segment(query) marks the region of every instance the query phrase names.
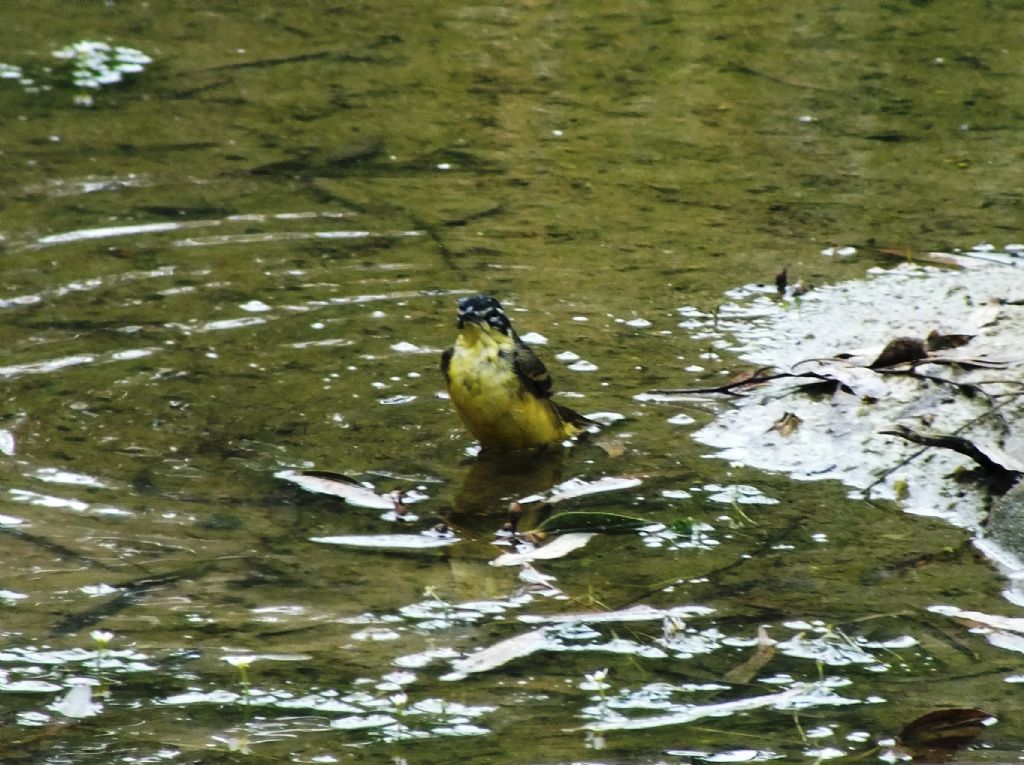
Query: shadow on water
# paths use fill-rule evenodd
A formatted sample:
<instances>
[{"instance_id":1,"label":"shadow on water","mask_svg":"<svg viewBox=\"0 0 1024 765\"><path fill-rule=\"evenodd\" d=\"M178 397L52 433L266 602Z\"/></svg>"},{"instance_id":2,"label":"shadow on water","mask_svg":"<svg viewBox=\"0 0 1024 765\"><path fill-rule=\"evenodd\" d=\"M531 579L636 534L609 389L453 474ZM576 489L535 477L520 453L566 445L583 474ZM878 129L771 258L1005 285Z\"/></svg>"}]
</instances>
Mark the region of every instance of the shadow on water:
<instances>
[{"instance_id":1,"label":"shadow on water","mask_svg":"<svg viewBox=\"0 0 1024 765\"><path fill-rule=\"evenodd\" d=\"M788 274L811 285L859 279L891 255L1018 241L1021 66L1014 34L1024 18L1011 4L851 6L540 2L503 7L459 3L212 5L196 10L123 3L8 7L0 33L3 182L0 210L0 694L6 714L2 761L59 763L282 761L452 763L679 762L880 758L904 723L938 707L979 707L999 718L961 760L1007 760L1020 752L1018 629L1002 581L958 528L903 514L895 503L852 498L838 483L799 481L708 457L691 436L733 410L721 400L637 398L647 390L722 383L738 366L720 325L737 322L729 290ZM584 413L617 413L613 442L508 459L466 455L471 443L443 394L437 355L452 341L454 300L482 290L499 296L520 329L534 333L561 400ZM559 510L596 510L649 520L641 530L588 537L563 557L494 566L511 548L498 532L514 499L608 476L631 478L620 489L565 499ZM332 471L418 499L408 516L307 493L274 476L288 470ZM77 62L51 54L78 40L103 41L108 70L117 45L137 50L102 87L73 86ZM439 517L451 521L455 537L431 536Z\"/></svg>"}]
</instances>

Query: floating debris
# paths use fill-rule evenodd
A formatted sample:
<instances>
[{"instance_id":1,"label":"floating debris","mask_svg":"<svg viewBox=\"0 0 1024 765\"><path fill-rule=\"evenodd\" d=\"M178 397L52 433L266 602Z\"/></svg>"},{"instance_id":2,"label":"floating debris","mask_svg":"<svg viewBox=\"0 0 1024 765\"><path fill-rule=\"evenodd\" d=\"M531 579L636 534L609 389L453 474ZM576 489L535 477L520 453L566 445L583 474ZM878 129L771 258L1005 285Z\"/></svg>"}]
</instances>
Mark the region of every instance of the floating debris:
<instances>
[{"instance_id":1,"label":"floating debris","mask_svg":"<svg viewBox=\"0 0 1024 765\"><path fill-rule=\"evenodd\" d=\"M69 680L70 689L64 697L47 708L67 718L82 718L91 717L99 714L103 707L101 703L94 702L92 698L92 685L94 681L89 678L73 678Z\"/></svg>"},{"instance_id":2,"label":"floating debris","mask_svg":"<svg viewBox=\"0 0 1024 765\"><path fill-rule=\"evenodd\" d=\"M464 658L458 658L452 662L453 671L439 678L446 681L462 680L470 674L486 672L502 666L514 660L528 656L551 646L548 627L543 627L512 637L483 649Z\"/></svg>"},{"instance_id":3,"label":"floating debris","mask_svg":"<svg viewBox=\"0 0 1024 765\"><path fill-rule=\"evenodd\" d=\"M906 725L897 737L897 741L902 749L912 755L913 759L925 762L938 762L947 760L952 752L965 747L981 735L984 729L997 721L995 717L979 709L941 709L924 714Z\"/></svg>"},{"instance_id":4,"label":"floating debris","mask_svg":"<svg viewBox=\"0 0 1024 765\"><path fill-rule=\"evenodd\" d=\"M276 472L273 477L288 481L307 491L341 498L351 505L371 509L395 511L403 505L423 501L428 497L419 491L399 492L391 492L387 494L378 494L372 484L357 481L342 474L326 471L296 471L288 469Z\"/></svg>"},{"instance_id":5,"label":"floating debris","mask_svg":"<svg viewBox=\"0 0 1024 765\"><path fill-rule=\"evenodd\" d=\"M589 481L577 478L570 479L555 486L547 497L536 495L520 499L521 504L542 499L551 505L566 500L597 493L633 488L642 484L642 480L638 478L632 478L605 476L594 480Z\"/></svg>"},{"instance_id":6,"label":"floating debris","mask_svg":"<svg viewBox=\"0 0 1024 765\"><path fill-rule=\"evenodd\" d=\"M627 533L637 531L649 525L649 521L634 517L613 513L589 511L572 511L550 516L531 531L535 534L540 533L547 534L577 532L602 533L608 534Z\"/></svg>"},{"instance_id":7,"label":"floating debris","mask_svg":"<svg viewBox=\"0 0 1024 765\"><path fill-rule=\"evenodd\" d=\"M441 536L422 534L381 534L379 535L347 535L309 538L313 542L353 547L380 549L407 550L426 550L445 547L460 541L456 536Z\"/></svg>"},{"instance_id":8,"label":"floating debris","mask_svg":"<svg viewBox=\"0 0 1024 765\"><path fill-rule=\"evenodd\" d=\"M548 544L530 549L522 552L510 553L504 553L489 564L493 566L514 566L539 560L552 560L561 558L585 546L596 535L592 533L568 533L560 536Z\"/></svg>"}]
</instances>

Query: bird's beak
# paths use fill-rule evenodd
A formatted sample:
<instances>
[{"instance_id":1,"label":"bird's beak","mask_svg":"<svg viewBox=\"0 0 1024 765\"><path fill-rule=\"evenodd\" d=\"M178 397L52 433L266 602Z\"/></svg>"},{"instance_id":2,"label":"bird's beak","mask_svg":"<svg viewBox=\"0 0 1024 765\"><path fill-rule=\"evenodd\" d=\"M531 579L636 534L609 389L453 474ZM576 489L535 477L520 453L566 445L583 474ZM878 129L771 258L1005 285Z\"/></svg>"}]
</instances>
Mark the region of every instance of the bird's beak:
<instances>
[{"instance_id":1,"label":"bird's beak","mask_svg":"<svg viewBox=\"0 0 1024 765\"><path fill-rule=\"evenodd\" d=\"M457 316L457 328L462 330L467 323L475 323L479 324L483 319L473 310L464 306L460 303Z\"/></svg>"}]
</instances>

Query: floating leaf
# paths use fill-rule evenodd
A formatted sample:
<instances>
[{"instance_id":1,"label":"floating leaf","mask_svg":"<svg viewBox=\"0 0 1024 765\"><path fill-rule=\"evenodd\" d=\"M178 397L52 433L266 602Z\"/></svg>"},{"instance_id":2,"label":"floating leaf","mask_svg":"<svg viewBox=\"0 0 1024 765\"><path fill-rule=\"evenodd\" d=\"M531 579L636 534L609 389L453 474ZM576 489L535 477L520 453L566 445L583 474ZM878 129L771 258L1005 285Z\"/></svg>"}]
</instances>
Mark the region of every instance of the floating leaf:
<instances>
[{"instance_id":1,"label":"floating leaf","mask_svg":"<svg viewBox=\"0 0 1024 765\"><path fill-rule=\"evenodd\" d=\"M740 713L767 708L785 709L790 708L801 709L816 705L834 704L837 697L827 692L812 693L813 686L804 684L777 693L703 705L699 704L688 705L680 710L646 717L609 716L583 726L584 730L601 731L626 730L640 730L681 725L707 718L737 717Z\"/></svg>"},{"instance_id":2,"label":"floating leaf","mask_svg":"<svg viewBox=\"0 0 1024 765\"><path fill-rule=\"evenodd\" d=\"M355 547L381 549L423 550L447 546L460 541L457 537L446 537L418 534L383 534L379 535L350 535L319 537L312 537L310 541L321 543Z\"/></svg>"},{"instance_id":3,"label":"floating leaf","mask_svg":"<svg viewBox=\"0 0 1024 765\"><path fill-rule=\"evenodd\" d=\"M917 750L931 750L938 749L949 750L962 748L979 736L994 719L990 714L978 709L945 709L931 712L919 717L903 728L898 737L900 744L907 748Z\"/></svg>"},{"instance_id":4,"label":"floating leaf","mask_svg":"<svg viewBox=\"0 0 1024 765\"><path fill-rule=\"evenodd\" d=\"M325 471L302 471L284 470L274 474L276 478L288 481L307 491L343 498L348 504L360 507L382 510L396 510L396 500L406 503L413 503L426 498L422 495L403 495L399 497L397 493L382 495L375 492L371 485L361 483L342 474Z\"/></svg>"},{"instance_id":5,"label":"floating leaf","mask_svg":"<svg viewBox=\"0 0 1024 765\"><path fill-rule=\"evenodd\" d=\"M441 680L451 681L464 679L468 674L485 672L504 665L516 659L528 656L551 645L547 633L548 627L542 627L502 641L463 658L456 659L452 664L454 671L441 677Z\"/></svg>"},{"instance_id":6,"label":"floating leaf","mask_svg":"<svg viewBox=\"0 0 1024 765\"><path fill-rule=\"evenodd\" d=\"M570 613L537 615L527 614L518 617L519 621L526 623L560 624L571 623L593 624L610 623L620 623L640 621L660 621L667 617L686 619L714 614L714 609L704 606L695 605L689 606L678 606L668 609L659 609L643 604L639 604L615 611L578 612Z\"/></svg>"},{"instance_id":7,"label":"floating leaf","mask_svg":"<svg viewBox=\"0 0 1024 765\"><path fill-rule=\"evenodd\" d=\"M951 606L934 606L928 610L956 617L961 623L973 628L978 626L991 627L997 630L1015 632L1019 634L1024 634L1024 617L1008 617L997 615L986 614L982 612L962 610Z\"/></svg>"},{"instance_id":8,"label":"floating leaf","mask_svg":"<svg viewBox=\"0 0 1024 765\"><path fill-rule=\"evenodd\" d=\"M688 518L684 519L678 519L669 524L668 529L673 532L684 536L692 534L694 530L694 522L692 518Z\"/></svg>"},{"instance_id":9,"label":"floating leaf","mask_svg":"<svg viewBox=\"0 0 1024 765\"><path fill-rule=\"evenodd\" d=\"M744 684L750 683L774 657L776 653L775 649L776 641L769 637L764 626L759 626L755 651L748 659L725 673L724 678L731 683Z\"/></svg>"},{"instance_id":10,"label":"floating leaf","mask_svg":"<svg viewBox=\"0 0 1024 765\"><path fill-rule=\"evenodd\" d=\"M591 481L587 481L577 478L571 479L554 487L552 493L546 500L550 505L561 501L591 494L609 491L626 489L638 486L642 483L641 479L607 476Z\"/></svg>"},{"instance_id":11,"label":"floating leaf","mask_svg":"<svg viewBox=\"0 0 1024 765\"><path fill-rule=\"evenodd\" d=\"M514 566L538 560L551 560L561 558L586 545L594 535L593 533L566 533L547 544L528 552L518 553L504 553L491 562L491 566Z\"/></svg>"},{"instance_id":12,"label":"floating leaf","mask_svg":"<svg viewBox=\"0 0 1024 765\"><path fill-rule=\"evenodd\" d=\"M489 671L513 661L547 649L558 649L558 643L549 634L549 626L569 623L592 624L661 620L667 615L686 617L708 615L714 610L701 606L684 606L666 610L643 605L638 605L617 611L566 614L532 615L521 616L519 620L526 623L541 623L546 625L501 641L468 656L454 660L452 664L454 672L441 676L442 680L460 680L471 674Z\"/></svg>"},{"instance_id":13,"label":"floating leaf","mask_svg":"<svg viewBox=\"0 0 1024 765\"><path fill-rule=\"evenodd\" d=\"M648 520L612 513L588 511L571 511L553 515L544 520L534 531L549 534L561 534L573 532L610 533L627 533L635 531L650 524Z\"/></svg>"},{"instance_id":14,"label":"floating leaf","mask_svg":"<svg viewBox=\"0 0 1024 765\"><path fill-rule=\"evenodd\" d=\"M626 450L626 446L622 439L608 437L594 439L592 443L604 451L607 456L613 459L619 458L625 454Z\"/></svg>"}]
</instances>

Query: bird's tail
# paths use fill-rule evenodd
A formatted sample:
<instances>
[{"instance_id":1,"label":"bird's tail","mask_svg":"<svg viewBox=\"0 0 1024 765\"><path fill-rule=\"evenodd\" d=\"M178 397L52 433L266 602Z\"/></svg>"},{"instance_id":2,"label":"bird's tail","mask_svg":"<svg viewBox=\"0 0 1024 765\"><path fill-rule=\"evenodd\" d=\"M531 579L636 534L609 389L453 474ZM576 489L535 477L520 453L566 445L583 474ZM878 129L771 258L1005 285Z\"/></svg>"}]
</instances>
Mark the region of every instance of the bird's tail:
<instances>
[{"instance_id":1,"label":"bird's tail","mask_svg":"<svg viewBox=\"0 0 1024 765\"><path fill-rule=\"evenodd\" d=\"M556 411L562 420L566 425L567 435L572 435L585 430L590 427L599 425L600 424L590 419L567 407L561 405L554 402L549 402L554 406Z\"/></svg>"}]
</instances>

